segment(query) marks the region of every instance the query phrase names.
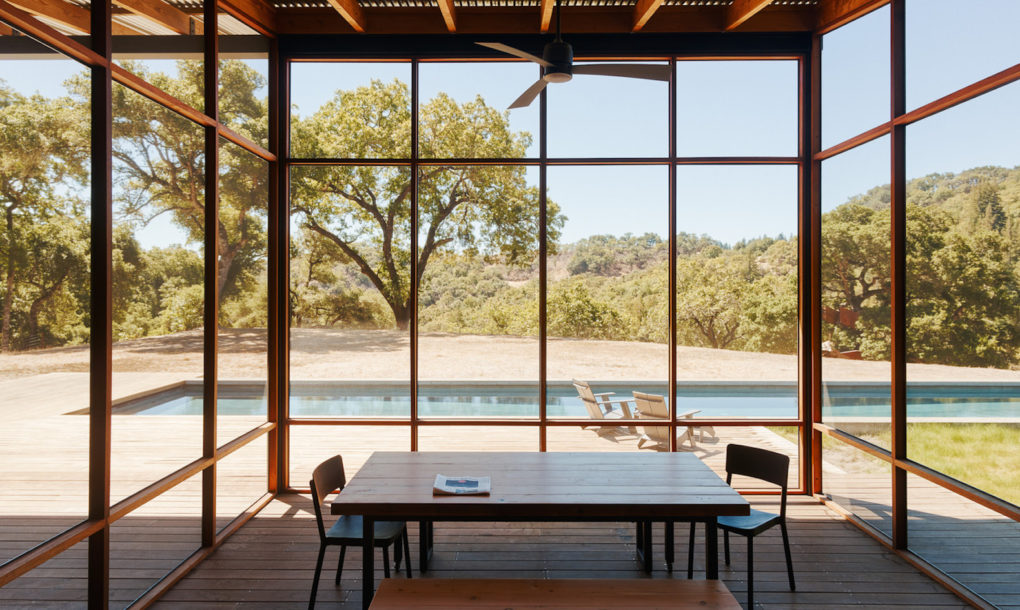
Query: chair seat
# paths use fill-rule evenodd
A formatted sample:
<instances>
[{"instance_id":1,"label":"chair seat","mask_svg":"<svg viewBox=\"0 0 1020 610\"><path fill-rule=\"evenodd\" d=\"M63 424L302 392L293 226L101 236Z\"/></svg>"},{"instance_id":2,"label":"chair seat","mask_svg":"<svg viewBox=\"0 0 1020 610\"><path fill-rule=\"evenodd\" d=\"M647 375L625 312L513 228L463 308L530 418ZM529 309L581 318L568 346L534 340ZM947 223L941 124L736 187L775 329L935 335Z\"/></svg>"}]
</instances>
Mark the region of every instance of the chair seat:
<instances>
[{"instance_id":1,"label":"chair seat","mask_svg":"<svg viewBox=\"0 0 1020 610\"><path fill-rule=\"evenodd\" d=\"M326 537L331 543L354 544L360 544L363 538L363 521L360 515L349 516L343 514L327 532ZM374 529L374 538L377 546L390 543L399 537L404 527L404 522L382 521L376 521Z\"/></svg>"},{"instance_id":2,"label":"chair seat","mask_svg":"<svg viewBox=\"0 0 1020 610\"><path fill-rule=\"evenodd\" d=\"M756 535L768 529L781 521L780 515L759 510L751 509L750 514L746 516L722 516L718 518L718 526L723 529L742 535Z\"/></svg>"}]
</instances>

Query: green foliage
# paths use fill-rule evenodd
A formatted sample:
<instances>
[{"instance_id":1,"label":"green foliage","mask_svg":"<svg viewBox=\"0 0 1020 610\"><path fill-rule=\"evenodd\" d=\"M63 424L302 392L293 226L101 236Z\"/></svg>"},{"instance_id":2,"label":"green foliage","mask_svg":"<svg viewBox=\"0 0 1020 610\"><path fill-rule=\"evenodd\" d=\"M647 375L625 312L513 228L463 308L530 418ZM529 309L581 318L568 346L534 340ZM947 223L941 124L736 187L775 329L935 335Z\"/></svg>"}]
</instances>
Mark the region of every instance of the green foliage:
<instances>
[{"instance_id":1,"label":"green foliage","mask_svg":"<svg viewBox=\"0 0 1020 610\"><path fill-rule=\"evenodd\" d=\"M547 323L549 336L594 339L627 339L623 334L624 328L622 316L611 304L593 296L583 282L563 282L551 290L548 299Z\"/></svg>"}]
</instances>

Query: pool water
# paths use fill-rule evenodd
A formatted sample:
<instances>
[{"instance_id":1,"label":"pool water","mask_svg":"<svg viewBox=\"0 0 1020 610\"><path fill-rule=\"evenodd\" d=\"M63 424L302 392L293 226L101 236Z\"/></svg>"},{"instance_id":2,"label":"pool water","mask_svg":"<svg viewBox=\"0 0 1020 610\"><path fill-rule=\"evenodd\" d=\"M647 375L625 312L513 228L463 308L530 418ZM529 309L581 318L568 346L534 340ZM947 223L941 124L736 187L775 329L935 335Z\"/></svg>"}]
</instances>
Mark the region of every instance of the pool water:
<instances>
[{"instance_id":1,"label":"pool water","mask_svg":"<svg viewBox=\"0 0 1020 610\"><path fill-rule=\"evenodd\" d=\"M420 386L417 413L422 417L538 417L538 385L514 383L448 383ZM298 383L291 388L290 411L291 417L407 417L410 412L410 398L406 384ZM796 385L791 383L704 383L683 384L678 390L675 407L680 411L700 410L696 417L797 418ZM912 417L954 418L1001 418L1020 419L1020 386L977 384L916 384L908 390L908 415ZM881 384L827 384L823 393L823 416L828 417L888 417L890 413L889 386ZM199 415L202 411L202 397L177 391L118 406L114 412L144 415ZM261 386L254 386L246 390L234 388L220 396L218 413L223 416L266 414L267 404ZM587 412L572 386L549 385L546 411L549 417L587 417ZM614 392L622 398L635 390L664 394L666 387L657 384L635 383L625 387L602 384L595 386L598 392Z\"/></svg>"}]
</instances>

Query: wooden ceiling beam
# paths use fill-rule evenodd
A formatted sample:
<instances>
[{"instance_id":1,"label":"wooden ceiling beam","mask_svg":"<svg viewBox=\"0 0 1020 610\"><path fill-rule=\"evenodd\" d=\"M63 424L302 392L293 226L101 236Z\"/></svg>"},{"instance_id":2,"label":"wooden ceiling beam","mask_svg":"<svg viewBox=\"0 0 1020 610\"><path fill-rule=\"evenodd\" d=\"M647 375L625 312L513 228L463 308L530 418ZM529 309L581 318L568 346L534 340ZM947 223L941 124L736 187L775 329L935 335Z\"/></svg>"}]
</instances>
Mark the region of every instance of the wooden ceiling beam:
<instances>
[{"instance_id":1,"label":"wooden ceiling beam","mask_svg":"<svg viewBox=\"0 0 1020 610\"><path fill-rule=\"evenodd\" d=\"M266 0L219 0L219 6L226 12L260 33L267 36L275 36L278 30L278 10Z\"/></svg>"},{"instance_id":2,"label":"wooden ceiling beam","mask_svg":"<svg viewBox=\"0 0 1020 610\"><path fill-rule=\"evenodd\" d=\"M555 0L541 0L540 7L540 33L546 33L549 31L554 7L555 5Z\"/></svg>"},{"instance_id":3,"label":"wooden ceiling beam","mask_svg":"<svg viewBox=\"0 0 1020 610\"><path fill-rule=\"evenodd\" d=\"M727 10L724 30L729 31L734 30L767 6L773 1L771 0L734 0Z\"/></svg>"},{"instance_id":4,"label":"wooden ceiling beam","mask_svg":"<svg viewBox=\"0 0 1020 610\"><path fill-rule=\"evenodd\" d=\"M11 3L33 15L44 17L55 21L76 32L88 35L90 31L90 14L89 10L62 0L15 0ZM122 24L113 23L113 31L114 35L135 35L143 33Z\"/></svg>"},{"instance_id":5,"label":"wooden ceiling beam","mask_svg":"<svg viewBox=\"0 0 1020 610\"><path fill-rule=\"evenodd\" d=\"M456 18L454 4L454 0L438 0L438 3L444 22L449 33L455 33L457 29L456 22Z\"/></svg>"},{"instance_id":6,"label":"wooden ceiling beam","mask_svg":"<svg viewBox=\"0 0 1020 610\"><path fill-rule=\"evenodd\" d=\"M187 35L193 33L191 17L186 13L172 6L161 0L113 0L116 4L132 13L149 19L179 34Z\"/></svg>"},{"instance_id":7,"label":"wooden ceiling beam","mask_svg":"<svg viewBox=\"0 0 1020 610\"><path fill-rule=\"evenodd\" d=\"M646 25L648 21L659 9L663 5L663 0L639 0L635 6L633 13L633 18L632 31L639 31Z\"/></svg>"},{"instance_id":8,"label":"wooden ceiling beam","mask_svg":"<svg viewBox=\"0 0 1020 610\"><path fill-rule=\"evenodd\" d=\"M356 0L328 0L329 3L354 30L360 33L364 33L368 30L367 23L364 13Z\"/></svg>"},{"instance_id":9,"label":"wooden ceiling beam","mask_svg":"<svg viewBox=\"0 0 1020 610\"><path fill-rule=\"evenodd\" d=\"M815 31L821 34L835 29L887 4L890 0L820 0L816 14Z\"/></svg>"}]
</instances>

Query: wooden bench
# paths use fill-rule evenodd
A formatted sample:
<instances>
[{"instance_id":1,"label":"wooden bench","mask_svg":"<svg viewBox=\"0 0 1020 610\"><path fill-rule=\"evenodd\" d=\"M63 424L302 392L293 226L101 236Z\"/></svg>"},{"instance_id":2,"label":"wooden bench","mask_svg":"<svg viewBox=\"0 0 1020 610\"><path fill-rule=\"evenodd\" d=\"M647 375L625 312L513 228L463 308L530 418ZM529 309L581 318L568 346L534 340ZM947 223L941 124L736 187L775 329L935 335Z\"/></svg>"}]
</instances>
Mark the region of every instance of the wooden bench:
<instances>
[{"instance_id":1,"label":"wooden bench","mask_svg":"<svg viewBox=\"0 0 1020 610\"><path fill-rule=\"evenodd\" d=\"M546 608L566 609L571 608L639 609L668 608L676 610L709 608L735 610L742 608L722 582L714 580L584 579L383 579L370 607L374 610L389 610L415 608L529 609Z\"/></svg>"}]
</instances>

